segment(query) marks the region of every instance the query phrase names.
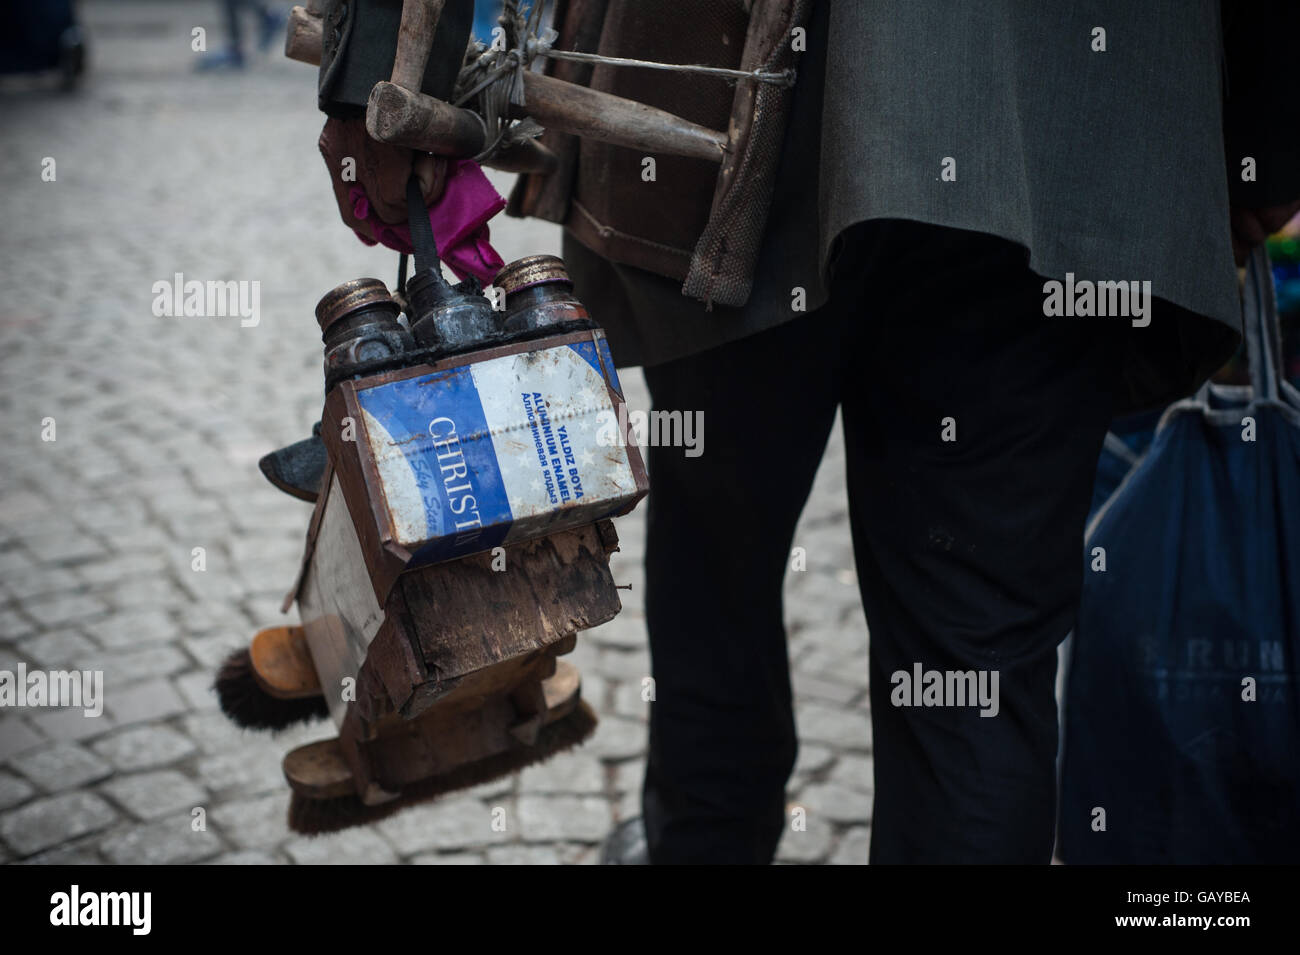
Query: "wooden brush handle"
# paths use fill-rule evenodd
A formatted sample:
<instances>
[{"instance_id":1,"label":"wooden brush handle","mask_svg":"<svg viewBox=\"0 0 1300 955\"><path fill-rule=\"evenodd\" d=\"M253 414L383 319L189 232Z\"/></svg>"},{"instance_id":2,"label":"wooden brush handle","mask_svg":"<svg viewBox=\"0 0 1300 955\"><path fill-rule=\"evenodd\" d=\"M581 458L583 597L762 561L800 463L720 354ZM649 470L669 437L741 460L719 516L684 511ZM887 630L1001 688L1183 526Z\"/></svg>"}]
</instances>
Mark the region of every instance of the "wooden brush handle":
<instances>
[{"instance_id":1,"label":"wooden brush handle","mask_svg":"<svg viewBox=\"0 0 1300 955\"><path fill-rule=\"evenodd\" d=\"M321 14L312 8L320 3L308 3L307 7L294 6L289 13L286 33L285 54L287 58L319 67L322 57L323 35L323 22Z\"/></svg>"},{"instance_id":2,"label":"wooden brush handle","mask_svg":"<svg viewBox=\"0 0 1300 955\"><path fill-rule=\"evenodd\" d=\"M527 106L518 113L532 116L545 127L649 152L686 156L721 162L729 148L727 136L659 109L532 72L524 73ZM372 90L367 109L367 130L378 141L433 152L440 155L466 157L477 155L484 147L484 127L475 114L397 84L380 82Z\"/></svg>"},{"instance_id":3,"label":"wooden brush handle","mask_svg":"<svg viewBox=\"0 0 1300 955\"><path fill-rule=\"evenodd\" d=\"M533 117L543 126L582 137L649 152L683 156L721 162L727 153L728 135L697 124L669 112L639 102L529 71L523 74L526 105L519 112Z\"/></svg>"},{"instance_id":4,"label":"wooden brush handle","mask_svg":"<svg viewBox=\"0 0 1300 955\"><path fill-rule=\"evenodd\" d=\"M410 91L418 92L421 88L429 54L445 0L403 0L397 46L390 83Z\"/></svg>"}]
</instances>

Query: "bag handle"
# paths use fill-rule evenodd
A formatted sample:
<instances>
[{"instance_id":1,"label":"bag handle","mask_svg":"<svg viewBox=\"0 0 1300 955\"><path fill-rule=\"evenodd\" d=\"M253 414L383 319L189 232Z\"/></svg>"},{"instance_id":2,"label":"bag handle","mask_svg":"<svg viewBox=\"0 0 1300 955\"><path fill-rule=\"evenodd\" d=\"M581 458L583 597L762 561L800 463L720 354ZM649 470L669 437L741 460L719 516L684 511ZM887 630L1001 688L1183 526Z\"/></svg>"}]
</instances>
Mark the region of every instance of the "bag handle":
<instances>
[{"instance_id":1,"label":"bag handle","mask_svg":"<svg viewBox=\"0 0 1300 955\"><path fill-rule=\"evenodd\" d=\"M1252 252L1247 264L1245 284L1243 292L1243 330L1246 341L1248 363L1255 397L1277 400L1279 396L1281 341L1275 290L1270 260L1265 246L1261 245Z\"/></svg>"}]
</instances>

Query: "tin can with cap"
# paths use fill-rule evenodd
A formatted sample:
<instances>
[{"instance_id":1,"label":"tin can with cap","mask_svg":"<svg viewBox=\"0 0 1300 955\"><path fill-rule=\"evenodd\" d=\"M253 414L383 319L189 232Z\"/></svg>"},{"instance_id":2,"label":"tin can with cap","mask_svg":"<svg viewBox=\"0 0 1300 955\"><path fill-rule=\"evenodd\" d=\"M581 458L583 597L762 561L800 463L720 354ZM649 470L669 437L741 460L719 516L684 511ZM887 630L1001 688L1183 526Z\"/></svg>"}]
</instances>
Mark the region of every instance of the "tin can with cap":
<instances>
[{"instance_id":1,"label":"tin can with cap","mask_svg":"<svg viewBox=\"0 0 1300 955\"><path fill-rule=\"evenodd\" d=\"M521 258L505 266L495 278L494 284L504 292L507 305L502 325L506 332L514 336L576 321L592 322L586 307L573 295L572 282L562 260L554 255L539 254Z\"/></svg>"},{"instance_id":2,"label":"tin can with cap","mask_svg":"<svg viewBox=\"0 0 1300 955\"><path fill-rule=\"evenodd\" d=\"M414 339L398 320L400 309L383 282L373 278L361 278L341 284L322 297L316 306L315 314L322 331L324 346L324 369L327 382L332 382L371 362L394 358L414 347Z\"/></svg>"},{"instance_id":3,"label":"tin can with cap","mask_svg":"<svg viewBox=\"0 0 1300 955\"><path fill-rule=\"evenodd\" d=\"M498 318L487 298L479 294L477 282L455 286L449 285L437 271L431 269L417 273L407 283L408 312L413 336L420 346L434 349L440 354L453 354L484 346L499 338Z\"/></svg>"}]
</instances>

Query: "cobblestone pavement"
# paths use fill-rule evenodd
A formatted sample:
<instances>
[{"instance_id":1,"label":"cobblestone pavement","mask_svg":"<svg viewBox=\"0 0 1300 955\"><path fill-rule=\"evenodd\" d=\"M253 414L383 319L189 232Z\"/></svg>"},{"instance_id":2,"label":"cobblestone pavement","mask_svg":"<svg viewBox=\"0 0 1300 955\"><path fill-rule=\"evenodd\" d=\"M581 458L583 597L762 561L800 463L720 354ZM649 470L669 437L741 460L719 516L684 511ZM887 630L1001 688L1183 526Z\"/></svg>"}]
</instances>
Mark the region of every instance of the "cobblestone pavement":
<instances>
[{"instance_id":1,"label":"cobblestone pavement","mask_svg":"<svg viewBox=\"0 0 1300 955\"><path fill-rule=\"evenodd\" d=\"M262 453L305 435L320 411L320 345L311 307L326 289L361 274L393 279L395 255L361 246L338 221L316 146L321 119L314 106L314 71L269 52L242 75L195 76L190 29L206 25L211 47L221 31L217 5L135 1L84 3L94 62L86 90L68 98L24 80L0 88L4 228L0 238L0 667L102 669L106 712L93 720L70 710L0 709L0 862L171 863L416 863L593 862L610 824L637 812L645 735L640 679L649 673L641 598L644 507L618 523L623 549L613 562L617 581L633 585L618 619L582 636L573 655L602 722L592 741L573 753L505 780L341 834L307 840L287 831L281 757L295 745L329 734L325 723L273 737L238 731L217 710L209 685L217 663L259 628L281 622L278 605L296 570L309 508L266 485L255 466ZM786 832L779 858L791 862L865 862L872 806L865 623L856 598L838 436L829 451L795 542L807 550L807 571L789 573L787 603L802 747L789 799L806 810L807 830ZM261 281L261 322L245 329L236 318L155 318L152 285L179 272L188 278ZM500 219L493 236L504 258L559 248L557 228ZM640 374L623 375L633 409L649 404ZM507 832L494 832L489 820L493 806L506 807ZM206 548L206 572L191 570L194 547ZM55 159L56 181L41 181L43 158ZM191 830L195 807L206 810L206 831ZM41 440L46 418L54 418L56 441Z\"/></svg>"}]
</instances>

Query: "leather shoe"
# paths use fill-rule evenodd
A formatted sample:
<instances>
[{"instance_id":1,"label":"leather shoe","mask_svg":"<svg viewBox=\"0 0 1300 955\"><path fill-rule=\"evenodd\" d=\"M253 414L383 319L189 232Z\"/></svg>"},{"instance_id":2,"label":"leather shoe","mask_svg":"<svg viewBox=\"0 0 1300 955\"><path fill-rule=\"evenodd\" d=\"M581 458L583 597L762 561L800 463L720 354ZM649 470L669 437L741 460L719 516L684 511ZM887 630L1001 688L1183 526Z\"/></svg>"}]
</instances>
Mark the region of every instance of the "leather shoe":
<instances>
[{"instance_id":1,"label":"leather shoe","mask_svg":"<svg viewBox=\"0 0 1300 955\"><path fill-rule=\"evenodd\" d=\"M259 462L259 468L271 483L284 492L302 500L314 503L317 499L321 482L327 462L327 453L320 435L321 423L314 424L312 436L265 455Z\"/></svg>"},{"instance_id":2,"label":"leather shoe","mask_svg":"<svg viewBox=\"0 0 1300 955\"><path fill-rule=\"evenodd\" d=\"M602 847L600 860L602 865L650 865L643 818L635 817L619 823L607 837Z\"/></svg>"}]
</instances>

